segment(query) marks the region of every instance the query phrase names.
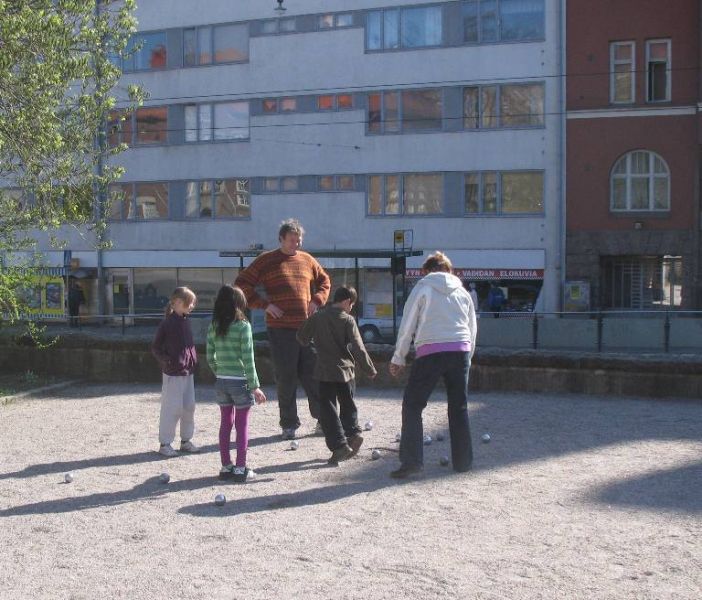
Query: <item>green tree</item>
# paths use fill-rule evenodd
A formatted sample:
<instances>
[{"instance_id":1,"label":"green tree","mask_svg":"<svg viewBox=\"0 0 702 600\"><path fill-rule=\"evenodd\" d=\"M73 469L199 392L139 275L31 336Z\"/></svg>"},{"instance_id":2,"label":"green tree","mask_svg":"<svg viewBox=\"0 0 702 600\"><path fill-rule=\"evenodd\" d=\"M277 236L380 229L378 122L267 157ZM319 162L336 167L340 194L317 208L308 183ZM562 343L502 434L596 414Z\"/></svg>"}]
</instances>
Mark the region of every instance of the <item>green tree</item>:
<instances>
[{"instance_id":1,"label":"green tree","mask_svg":"<svg viewBox=\"0 0 702 600\"><path fill-rule=\"evenodd\" d=\"M105 126L117 103L128 108L125 115L143 100L143 91L134 85L122 90L118 86L121 72L114 57L126 56L129 38L135 31L134 0L0 0L0 255L20 250L26 252L35 248L37 235L48 235L54 245L61 246L62 228L74 227L97 245L104 245L106 187L121 175L121 169L109 165L109 158L125 147L107 148ZM38 266L32 261L18 269L5 262L0 272L0 313L12 321L23 313L23 303L18 290Z\"/></svg>"}]
</instances>

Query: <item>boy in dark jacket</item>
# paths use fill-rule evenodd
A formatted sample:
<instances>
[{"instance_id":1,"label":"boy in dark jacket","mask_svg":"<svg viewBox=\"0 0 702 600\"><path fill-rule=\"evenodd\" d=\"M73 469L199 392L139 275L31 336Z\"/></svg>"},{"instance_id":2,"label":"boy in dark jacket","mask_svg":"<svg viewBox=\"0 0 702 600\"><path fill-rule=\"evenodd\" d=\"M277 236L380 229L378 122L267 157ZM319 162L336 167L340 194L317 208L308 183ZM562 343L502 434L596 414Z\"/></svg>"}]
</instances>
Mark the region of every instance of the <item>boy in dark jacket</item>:
<instances>
[{"instance_id":1,"label":"boy in dark jacket","mask_svg":"<svg viewBox=\"0 0 702 600\"><path fill-rule=\"evenodd\" d=\"M333 303L312 315L297 332L297 341L306 347L313 340L317 351L317 358L314 376L320 383L320 418L327 446L333 452L328 462L335 464L356 454L363 442L357 416L357 409L353 399L355 384L355 358L370 378L374 378L377 372L365 348L354 318L349 314L357 299L355 288L341 286L334 292ZM338 397L339 412L335 409Z\"/></svg>"}]
</instances>

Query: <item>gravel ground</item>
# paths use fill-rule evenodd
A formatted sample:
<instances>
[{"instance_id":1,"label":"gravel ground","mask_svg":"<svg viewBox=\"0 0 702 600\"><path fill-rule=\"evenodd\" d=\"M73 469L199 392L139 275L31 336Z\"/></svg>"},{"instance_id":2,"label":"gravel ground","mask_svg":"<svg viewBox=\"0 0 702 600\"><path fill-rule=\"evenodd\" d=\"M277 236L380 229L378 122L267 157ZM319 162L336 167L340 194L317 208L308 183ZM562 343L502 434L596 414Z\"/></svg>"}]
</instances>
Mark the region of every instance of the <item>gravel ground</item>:
<instances>
[{"instance_id":1,"label":"gravel ground","mask_svg":"<svg viewBox=\"0 0 702 600\"><path fill-rule=\"evenodd\" d=\"M473 394L470 408L476 458L474 472L458 475L438 464L449 443L436 441L425 449L426 473L422 479L397 484L387 476L397 463L400 391L359 389L360 418L375 423L358 457L336 468L326 466L327 451L321 438L304 435L296 452L278 438L276 402L256 408L251 420L250 464L260 473L257 481L244 485L218 482L217 411L211 386L197 388L196 441L204 447L201 454L162 460L155 452L160 389L146 385L85 385L52 392L44 398L21 399L0 409L0 598L111 598L384 599L419 598L698 599L702 597L702 414L699 402L514 394ZM425 411L426 433L446 432L446 405L438 393ZM228 502L221 508L213 504L214 495L225 492ZM167 470L171 483L158 483L158 474ZM74 473L74 483L62 483L66 471ZM381 449L381 460L370 459L373 447ZM302 432L311 432L312 421L306 416ZM491 443L479 442L483 432L491 433Z\"/></svg>"}]
</instances>

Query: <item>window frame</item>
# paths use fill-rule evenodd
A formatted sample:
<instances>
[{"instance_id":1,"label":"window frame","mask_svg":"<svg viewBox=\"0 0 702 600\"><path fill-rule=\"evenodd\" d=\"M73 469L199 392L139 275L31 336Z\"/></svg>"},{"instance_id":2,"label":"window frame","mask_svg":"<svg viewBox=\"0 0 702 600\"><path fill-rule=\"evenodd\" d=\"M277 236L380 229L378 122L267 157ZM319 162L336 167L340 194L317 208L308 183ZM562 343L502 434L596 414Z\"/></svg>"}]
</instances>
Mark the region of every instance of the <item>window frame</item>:
<instances>
[{"instance_id":1,"label":"window frame","mask_svg":"<svg viewBox=\"0 0 702 600\"><path fill-rule=\"evenodd\" d=\"M120 66L123 73L135 73L156 71L160 71L168 69L168 36L166 30L153 30L151 31L138 31L133 34L127 43L126 51L132 51L134 47L147 36L156 35L161 35L165 36L165 41L164 46L166 50L164 65L162 67L136 68L136 60L137 56L144 48L143 43L139 50L133 52L126 58L120 56ZM139 39L139 42L133 43L134 39ZM126 65L131 62L131 66Z\"/></svg>"},{"instance_id":2,"label":"window frame","mask_svg":"<svg viewBox=\"0 0 702 600\"><path fill-rule=\"evenodd\" d=\"M632 104L636 102L636 42L632 40L626 41L618 41L610 42L610 104ZM615 67L622 64L630 64L630 70L629 72L631 77L630 96L630 100L617 100L615 96L616 92L616 72ZM629 46L631 49L631 61L618 60L615 58L616 54L616 49L621 46Z\"/></svg>"},{"instance_id":3,"label":"window frame","mask_svg":"<svg viewBox=\"0 0 702 600\"><path fill-rule=\"evenodd\" d=\"M364 38L365 52L409 51L444 47L446 38L444 24L444 3L429 3L427 4L398 6L396 7L386 7L366 10L364 24ZM439 20L441 28L440 42L434 45L412 46L403 46L403 13L407 10L432 9L430 8L438 8L442 16ZM385 47L386 36L385 25L386 22L385 13L397 11L397 32L396 30L397 47ZM380 14L380 48L370 48L368 41L369 21L371 14Z\"/></svg>"},{"instance_id":4,"label":"window frame","mask_svg":"<svg viewBox=\"0 0 702 600\"><path fill-rule=\"evenodd\" d=\"M531 217L544 215L546 211L546 171L542 169L512 169L508 170L496 170L462 171L463 184L462 188L463 192L462 212L464 217L470 218L489 217ZM542 210L531 212L503 212L503 174L536 173L542 175L542 195L541 200ZM467 210L465 193L467 177L471 175L478 175L478 212L470 212ZM496 177L495 184L495 211L491 212L485 211L485 175L489 173L495 173Z\"/></svg>"},{"instance_id":5,"label":"window frame","mask_svg":"<svg viewBox=\"0 0 702 600\"><path fill-rule=\"evenodd\" d=\"M181 31L181 42L182 48L181 55L183 68L191 68L222 65L233 64L245 64L250 62L250 44L251 34L249 22L235 22L221 23L188 27L184 27ZM223 27L233 27L231 26L239 27L246 30L247 41L246 54L246 59L241 60L223 61L219 61L215 60L215 29ZM195 31L195 64L187 64L186 59L186 32ZM200 58L202 50L200 31L209 30L209 62L200 62ZM267 33L264 35L273 35Z\"/></svg>"},{"instance_id":6,"label":"window frame","mask_svg":"<svg viewBox=\"0 0 702 600\"><path fill-rule=\"evenodd\" d=\"M672 200L671 196L672 180L670 165L658 153L644 149L635 149L627 152L617 158L610 170L609 185L610 196L609 211L616 214L651 213L663 214L671 212ZM643 174L633 175L631 168L631 157L638 152L647 153L649 170L646 176L648 180L648 208L631 208L632 194L632 177L643 178ZM666 176L667 208L655 208L655 180L663 178L661 174L656 175L655 168L655 159L659 159L666 169ZM615 190L615 180L625 179L626 185L625 197L626 203L626 208L614 208ZM626 171L624 175L614 172L622 160L626 160Z\"/></svg>"},{"instance_id":7,"label":"window frame","mask_svg":"<svg viewBox=\"0 0 702 600\"><path fill-rule=\"evenodd\" d=\"M467 85L461 86L462 98L462 119L461 123L463 131L490 131L501 130L542 129L546 127L546 88L545 81L518 81L516 82L508 82L489 84ZM541 87L543 94L543 112L541 116L542 123L534 125L504 125L503 121L502 104L503 87L533 86L537 85ZM477 127L467 127L466 122L468 118L465 113L465 106L466 90L473 89L477 90L478 96L478 104ZM497 112L494 116L496 123L493 127L483 125L483 120L485 116L484 110L483 89L495 87L495 107Z\"/></svg>"},{"instance_id":8,"label":"window frame","mask_svg":"<svg viewBox=\"0 0 702 600\"><path fill-rule=\"evenodd\" d=\"M365 209L365 216L373 218L446 218L446 205L445 172L439 171L431 171L429 172L374 173L366 174ZM409 213L405 212L405 176L436 176L438 175L441 179L440 212L434 213ZM398 177L398 187L397 185L399 210L397 213L389 213L386 211L387 203L387 181L388 177ZM381 177L381 213L370 213L371 177Z\"/></svg>"},{"instance_id":9,"label":"window frame","mask_svg":"<svg viewBox=\"0 0 702 600\"><path fill-rule=\"evenodd\" d=\"M661 38L659 39L649 39L645 41L645 63L646 67L645 74L646 85L645 96L645 100L647 104L657 104L671 102L672 98L672 40L669 38ZM651 45L661 43L666 43L666 53L667 57L665 62L666 66L666 97L661 100L651 99L651 86L649 69L651 64L656 63L660 63L661 61L652 61L650 55Z\"/></svg>"},{"instance_id":10,"label":"window frame","mask_svg":"<svg viewBox=\"0 0 702 600\"><path fill-rule=\"evenodd\" d=\"M184 132L191 130L185 127L186 121L185 115L188 107L194 107L196 116L196 140L187 140L185 132L183 139L185 144L210 143L221 143L244 142L250 141L251 115L251 106L249 100L226 100L228 101L192 103L188 103L184 105L183 114ZM227 138L216 138L216 132L217 130L215 105L221 105L224 104L244 104L248 105L248 123L247 125L248 133L246 137ZM203 137L204 130L201 126L201 119L200 117L202 109L209 110L209 119L210 125L209 132L209 137ZM266 114L275 114L273 113L263 113Z\"/></svg>"},{"instance_id":11,"label":"window frame","mask_svg":"<svg viewBox=\"0 0 702 600\"><path fill-rule=\"evenodd\" d=\"M545 0L541 0L542 4L542 26L543 32L541 36L516 39L503 39L502 23L503 21L501 10L502 0L490 0L495 2L495 32L496 39L492 40L483 40L482 0L460 0L461 16L461 31L462 45L470 46L488 44L500 44L527 43L545 41L546 35L546 22L547 6ZM463 12L463 8L470 5L476 6L477 30L477 41L466 40L465 19Z\"/></svg>"},{"instance_id":12,"label":"window frame","mask_svg":"<svg viewBox=\"0 0 702 600\"><path fill-rule=\"evenodd\" d=\"M370 91L366 93L366 117L365 121L366 131L366 135L377 135L418 134L437 133L445 131L444 121L445 115L444 116L445 99L442 87L432 87L428 88L414 88L387 90ZM405 130L404 125L404 117L403 94L410 92L422 92L424 91L435 91L439 93L441 105L441 109L440 124L438 128L416 129ZM385 98L386 94L397 94L397 130L392 130L386 131L386 107ZM380 126L380 130L376 132L371 130L370 112L370 96L377 95L380 97L380 119L378 122Z\"/></svg>"}]
</instances>

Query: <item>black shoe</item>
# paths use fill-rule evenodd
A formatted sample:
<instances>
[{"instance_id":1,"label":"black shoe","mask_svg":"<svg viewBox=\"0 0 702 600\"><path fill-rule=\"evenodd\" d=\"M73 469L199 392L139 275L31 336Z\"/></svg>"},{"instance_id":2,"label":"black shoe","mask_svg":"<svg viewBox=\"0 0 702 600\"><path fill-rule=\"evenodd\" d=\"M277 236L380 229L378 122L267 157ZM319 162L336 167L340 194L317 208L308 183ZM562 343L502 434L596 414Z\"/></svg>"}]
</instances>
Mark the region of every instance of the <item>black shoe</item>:
<instances>
[{"instance_id":1,"label":"black shoe","mask_svg":"<svg viewBox=\"0 0 702 600\"><path fill-rule=\"evenodd\" d=\"M406 466L402 465L398 469L391 472L390 475L392 478L399 479L404 479L411 478L419 476L423 473L423 466L418 465L412 466Z\"/></svg>"},{"instance_id":2,"label":"black shoe","mask_svg":"<svg viewBox=\"0 0 702 600\"><path fill-rule=\"evenodd\" d=\"M356 434L351 437L347 438L348 445L352 449L354 457L358 453L360 448L363 443L364 439L361 435Z\"/></svg>"},{"instance_id":3,"label":"black shoe","mask_svg":"<svg viewBox=\"0 0 702 600\"><path fill-rule=\"evenodd\" d=\"M347 445L344 445L339 448L335 449L332 454L328 461L328 464L335 465L342 461L346 460L350 458L354 455L352 448Z\"/></svg>"}]
</instances>

